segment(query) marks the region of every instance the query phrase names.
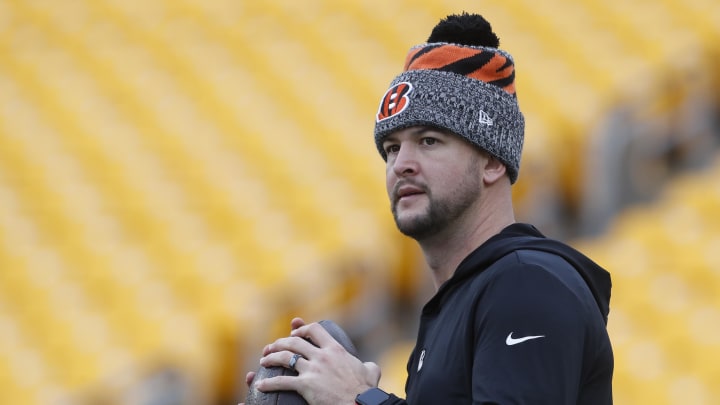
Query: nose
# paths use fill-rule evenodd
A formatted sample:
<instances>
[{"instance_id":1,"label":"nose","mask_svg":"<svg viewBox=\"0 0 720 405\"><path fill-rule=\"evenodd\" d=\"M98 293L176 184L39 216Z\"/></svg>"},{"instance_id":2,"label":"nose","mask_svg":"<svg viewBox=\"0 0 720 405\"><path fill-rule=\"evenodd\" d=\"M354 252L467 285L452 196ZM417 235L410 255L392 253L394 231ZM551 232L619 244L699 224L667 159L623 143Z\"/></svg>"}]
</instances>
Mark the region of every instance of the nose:
<instances>
[{"instance_id":1,"label":"nose","mask_svg":"<svg viewBox=\"0 0 720 405\"><path fill-rule=\"evenodd\" d=\"M394 159L392 162L392 169L397 177L403 177L416 174L419 169L416 153L411 146L406 144L401 146Z\"/></svg>"}]
</instances>

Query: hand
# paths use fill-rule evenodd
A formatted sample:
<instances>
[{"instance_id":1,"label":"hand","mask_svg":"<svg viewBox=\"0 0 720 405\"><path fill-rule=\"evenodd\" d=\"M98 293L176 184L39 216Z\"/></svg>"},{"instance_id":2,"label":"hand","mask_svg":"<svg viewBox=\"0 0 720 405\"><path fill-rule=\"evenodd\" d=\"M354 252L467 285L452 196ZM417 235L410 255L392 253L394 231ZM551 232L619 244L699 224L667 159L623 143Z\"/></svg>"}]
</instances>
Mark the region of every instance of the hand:
<instances>
[{"instance_id":1,"label":"hand","mask_svg":"<svg viewBox=\"0 0 720 405\"><path fill-rule=\"evenodd\" d=\"M302 319L296 318L291 321L292 331L290 337L280 339L265 347L260 364L265 367L278 366L286 367L295 352L304 356L298 360L295 368L299 376L281 376L265 379L257 383L256 387L261 391L294 390L301 394L310 405L322 405L354 404L355 396L369 388L377 386L381 374L378 365L370 362L364 363L349 353L336 341L327 332L322 326L316 323L306 325Z\"/></svg>"}]
</instances>

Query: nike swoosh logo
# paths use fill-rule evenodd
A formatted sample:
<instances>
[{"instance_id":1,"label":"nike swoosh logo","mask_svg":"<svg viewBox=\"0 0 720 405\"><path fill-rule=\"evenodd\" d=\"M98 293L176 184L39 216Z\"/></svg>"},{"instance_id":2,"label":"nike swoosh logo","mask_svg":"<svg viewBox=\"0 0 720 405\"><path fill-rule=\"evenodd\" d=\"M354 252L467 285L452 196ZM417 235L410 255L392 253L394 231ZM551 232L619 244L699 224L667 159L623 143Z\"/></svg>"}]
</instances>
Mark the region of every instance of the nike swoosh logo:
<instances>
[{"instance_id":1,"label":"nike swoosh logo","mask_svg":"<svg viewBox=\"0 0 720 405\"><path fill-rule=\"evenodd\" d=\"M505 342L507 346L512 346L526 341L545 337L545 335L542 335L528 336L517 338L513 338L512 336L514 332L511 332L507 337Z\"/></svg>"}]
</instances>

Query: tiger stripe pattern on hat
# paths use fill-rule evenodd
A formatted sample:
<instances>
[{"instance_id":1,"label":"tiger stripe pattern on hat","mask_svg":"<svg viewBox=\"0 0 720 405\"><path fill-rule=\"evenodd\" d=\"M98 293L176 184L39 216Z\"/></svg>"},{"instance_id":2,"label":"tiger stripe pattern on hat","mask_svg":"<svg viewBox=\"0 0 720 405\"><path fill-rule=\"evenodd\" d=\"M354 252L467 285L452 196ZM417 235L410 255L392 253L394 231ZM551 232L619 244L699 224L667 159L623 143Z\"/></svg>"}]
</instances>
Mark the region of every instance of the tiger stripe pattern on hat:
<instances>
[{"instance_id":1,"label":"tiger stripe pattern on hat","mask_svg":"<svg viewBox=\"0 0 720 405\"><path fill-rule=\"evenodd\" d=\"M411 49L406 59L404 71L425 69L451 72L479 80L499 87L515 97L515 73L513 60L508 55L501 51L493 48L471 47L452 44L429 44Z\"/></svg>"}]
</instances>

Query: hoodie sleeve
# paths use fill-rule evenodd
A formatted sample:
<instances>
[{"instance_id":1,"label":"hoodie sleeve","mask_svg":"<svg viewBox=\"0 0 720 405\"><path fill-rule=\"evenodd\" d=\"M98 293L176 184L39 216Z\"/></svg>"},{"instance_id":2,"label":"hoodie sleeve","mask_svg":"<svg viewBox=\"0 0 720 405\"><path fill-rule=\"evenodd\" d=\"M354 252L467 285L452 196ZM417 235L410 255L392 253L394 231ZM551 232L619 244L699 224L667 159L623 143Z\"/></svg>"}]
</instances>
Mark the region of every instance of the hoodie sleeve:
<instances>
[{"instance_id":1,"label":"hoodie sleeve","mask_svg":"<svg viewBox=\"0 0 720 405\"><path fill-rule=\"evenodd\" d=\"M582 371L585 341L588 330L588 319L604 324L591 293L582 279L566 261L554 255L534 252L516 252L502 259L502 270L497 273L477 302L475 318L475 345L473 369L473 404L549 404L556 405L577 403Z\"/></svg>"}]
</instances>

